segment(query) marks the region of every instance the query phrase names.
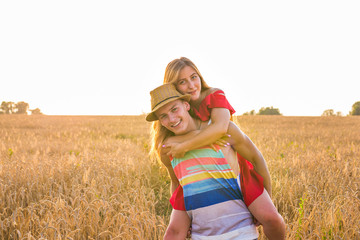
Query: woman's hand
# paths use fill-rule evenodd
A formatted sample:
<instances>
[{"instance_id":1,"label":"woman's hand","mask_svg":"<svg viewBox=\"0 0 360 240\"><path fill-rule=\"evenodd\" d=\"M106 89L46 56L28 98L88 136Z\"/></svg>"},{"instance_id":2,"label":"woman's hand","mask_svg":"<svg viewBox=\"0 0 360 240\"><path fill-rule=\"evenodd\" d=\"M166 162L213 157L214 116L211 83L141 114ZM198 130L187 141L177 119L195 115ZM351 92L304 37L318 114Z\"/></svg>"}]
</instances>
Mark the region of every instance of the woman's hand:
<instances>
[{"instance_id":1,"label":"woman's hand","mask_svg":"<svg viewBox=\"0 0 360 240\"><path fill-rule=\"evenodd\" d=\"M181 158L185 156L186 151L183 147L181 143L168 143L168 144L161 146L164 148L169 148L169 150L167 154L169 156L171 156L175 158Z\"/></svg>"},{"instance_id":2,"label":"woman's hand","mask_svg":"<svg viewBox=\"0 0 360 240\"><path fill-rule=\"evenodd\" d=\"M225 134L225 135L214 142L213 144L215 144L221 147L225 147L230 146L229 139L232 136L228 134Z\"/></svg>"}]
</instances>

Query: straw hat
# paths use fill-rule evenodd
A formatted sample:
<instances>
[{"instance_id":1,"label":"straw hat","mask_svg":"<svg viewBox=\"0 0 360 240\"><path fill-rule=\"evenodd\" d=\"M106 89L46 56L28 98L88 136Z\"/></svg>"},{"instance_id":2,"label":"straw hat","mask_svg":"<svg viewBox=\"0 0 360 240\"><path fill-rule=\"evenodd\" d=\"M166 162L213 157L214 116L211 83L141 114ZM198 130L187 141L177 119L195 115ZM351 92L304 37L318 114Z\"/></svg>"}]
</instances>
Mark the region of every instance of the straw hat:
<instances>
[{"instance_id":1,"label":"straw hat","mask_svg":"<svg viewBox=\"0 0 360 240\"><path fill-rule=\"evenodd\" d=\"M172 83L168 83L160 86L156 88L150 92L151 98L151 107L152 111L146 116L146 120L150 122L153 121L158 120L157 116L155 114L156 111L167 104L171 102L179 99L183 99L186 101L190 101L191 97L192 96L188 94L184 95L178 92L175 87Z\"/></svg>"}]
</instances>

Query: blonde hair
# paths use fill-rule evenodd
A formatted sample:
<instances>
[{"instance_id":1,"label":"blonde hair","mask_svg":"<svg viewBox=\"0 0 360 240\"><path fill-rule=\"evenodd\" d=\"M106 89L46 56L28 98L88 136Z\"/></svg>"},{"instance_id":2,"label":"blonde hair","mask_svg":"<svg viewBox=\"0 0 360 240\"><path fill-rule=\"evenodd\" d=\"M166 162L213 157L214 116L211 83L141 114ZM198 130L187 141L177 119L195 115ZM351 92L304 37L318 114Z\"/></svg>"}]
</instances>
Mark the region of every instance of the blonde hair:
<instances>
[{"instance_id":1,"label":"blonde hair","mask_svg":"<svg viewBox=\"0 0 360 240\"><path fill-rule=\"evenodd\" d=\"M201 92L210 88L204 80L200 72L194 63L189 59L185 57L180 57L179 59L175 59L170 62L167 66L165 70L164 81L163 83L174 83L178 80L180 71L186 66L189 66L193 68L200 78L201 82Z\"/></svg>"},{"instance_id":2,"label":"blonde hair","mask_svg":"<svg viewBox=\"0 0 360 240\"><path fill-rule=\"evenodd\" d=\"M152 123L152 124L150 132L151 140L151 144L150 155L160 160L161 156L161 148L165 139L171 136L174 136L174 133L170 131L163 126L161 124L159 120L157 120Z\"/></svg>"}]
</instances>

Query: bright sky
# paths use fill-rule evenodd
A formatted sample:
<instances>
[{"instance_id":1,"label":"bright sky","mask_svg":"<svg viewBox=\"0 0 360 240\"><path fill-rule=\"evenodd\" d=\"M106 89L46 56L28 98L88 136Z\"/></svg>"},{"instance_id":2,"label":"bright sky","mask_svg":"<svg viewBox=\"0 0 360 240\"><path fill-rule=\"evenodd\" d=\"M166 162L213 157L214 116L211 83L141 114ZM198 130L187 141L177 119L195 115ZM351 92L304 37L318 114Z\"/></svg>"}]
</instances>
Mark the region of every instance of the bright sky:
<instances>
[{"instance_id":1,"label":"bright sky","mask_svg":"<svg viewBox=\"0 0 360 240\"><path fill-rule=\"evenodd\" d=\"M150 91L162 83L166 64L172 60L184 56L190 58L197 66L208 84L224 90L230 102L239 114L252 110L273 106L286 116L320 116L325 109L333 109L347 115L353 104L360 99L360 1L318 1L314 0L292 1L214 1L208 0L174 1L170 0L114 1L69 0L19 1L0 1L0 101L28 101L31 109L40 108L43 113L51 115L132 115L150 111Z\"/></svg>"}]
</instances>

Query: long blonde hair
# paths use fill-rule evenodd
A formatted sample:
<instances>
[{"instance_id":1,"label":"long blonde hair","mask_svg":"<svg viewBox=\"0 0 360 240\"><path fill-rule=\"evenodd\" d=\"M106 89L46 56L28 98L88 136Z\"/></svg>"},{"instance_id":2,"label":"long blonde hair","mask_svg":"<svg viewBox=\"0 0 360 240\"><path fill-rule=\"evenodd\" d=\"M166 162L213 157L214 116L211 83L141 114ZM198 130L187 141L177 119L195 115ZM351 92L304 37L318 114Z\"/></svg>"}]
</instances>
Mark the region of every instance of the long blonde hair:
<instances>
[{"instance_id":1,"label":"long blonde hair","mask_svg":"<svg viewBox=\"0 0 360 240\"><path fill-rule=\"evenodd\" d=\"M165 139L171 136L174 136L174 133L162 126L159 120L157 120L152 123L152 124L150 132L151 139L151 143L150 156L157 158L159 161L161 157L161 148Z\"/></svg>"},{"instance_id":2,"label":"long blonde hair","mask_svg":"<svg viewBox=\"0 0 360 240\"><path fill-rule=\"evenodd\" d=\"M179 59L175 59L170 62L167 66L165 70L164 81L163 83L174 83L178 80L180 71L186 66L189 66L193 68L200 78L201 82L201 92L210 88L204 80L200 72L194 63L189 59L185 57L180 57Z\"/></svg>"}]
</instances>

